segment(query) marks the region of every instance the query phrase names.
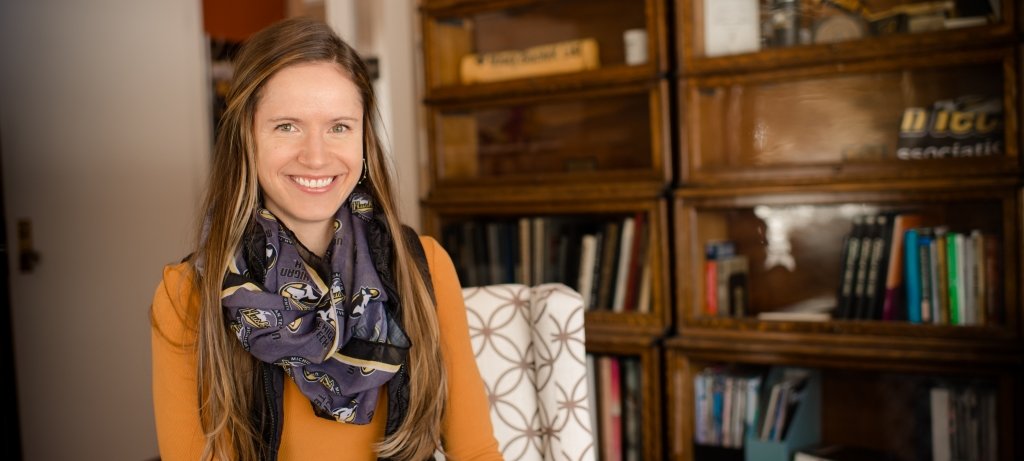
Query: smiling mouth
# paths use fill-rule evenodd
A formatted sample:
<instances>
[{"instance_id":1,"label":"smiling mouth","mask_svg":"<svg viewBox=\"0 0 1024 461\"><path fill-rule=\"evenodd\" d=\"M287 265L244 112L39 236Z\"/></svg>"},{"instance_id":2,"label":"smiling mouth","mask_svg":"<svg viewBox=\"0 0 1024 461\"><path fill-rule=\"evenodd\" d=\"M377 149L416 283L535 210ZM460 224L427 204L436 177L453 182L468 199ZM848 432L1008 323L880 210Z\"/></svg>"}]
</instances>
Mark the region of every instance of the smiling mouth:
<instances>
[{"instance_id":1,"label":"smiling mouth","mask_svg":"<svg viewBox=\"0 0 1024 461\"><path fill-rule=\"evenodd\" d=\"M320 189L325 188L333 183L337 176L333 176L322 178L310 178L294 176L293 175L292 180L299 185L306 188L315 189Z\"/></svg>"}]
</instances>

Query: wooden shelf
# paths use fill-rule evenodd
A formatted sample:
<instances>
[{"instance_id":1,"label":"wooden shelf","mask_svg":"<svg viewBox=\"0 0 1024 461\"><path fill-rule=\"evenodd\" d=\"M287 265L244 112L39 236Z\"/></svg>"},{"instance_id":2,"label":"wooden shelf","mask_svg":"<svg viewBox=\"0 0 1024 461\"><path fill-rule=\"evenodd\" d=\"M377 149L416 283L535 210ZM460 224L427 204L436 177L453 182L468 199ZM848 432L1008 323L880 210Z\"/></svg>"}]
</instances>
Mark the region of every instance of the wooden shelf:
<instances>
[{"instance_id":1,"label":"wooden shelf","mask_svg":"<svg viewBox=\"0 0 1024 461\"><path fill-rule=\"evenodd\" d=\"M998 22L969 28L875 36L835 43L811 44L761 50L732 55L709 57L703 55L703 27L699 2L690 2L690 7L677 1L676 19L680 32L676 36L678 57L681 67L681 74L691 76L739 73L802 67L819 64L840 64L861 61L880 61L893 58L899 59L908 55L932 55L972 48L988 48L1016 44L1021 26L1014 23L1014 18L1018 17L1020 4L1014 0L1001 0L1001 18ZM913 1L884 2L891 6L895 4L921 3ZM869 2L868 5L876 5L880 2Z\"/></svg>"}]
</instances>

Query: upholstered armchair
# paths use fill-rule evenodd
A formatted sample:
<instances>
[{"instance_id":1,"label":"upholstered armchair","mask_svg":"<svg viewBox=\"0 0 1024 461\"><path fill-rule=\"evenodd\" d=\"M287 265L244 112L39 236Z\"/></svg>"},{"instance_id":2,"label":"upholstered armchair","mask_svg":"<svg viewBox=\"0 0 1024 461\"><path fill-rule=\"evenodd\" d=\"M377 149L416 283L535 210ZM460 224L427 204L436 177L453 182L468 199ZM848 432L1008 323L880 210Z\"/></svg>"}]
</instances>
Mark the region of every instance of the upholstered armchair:
<instances>
[{"instance_id":1,"label":"upholstered armchair","mask_svg":"<svg viewBox=\"0 0 1024 461\"><path fill-rule=\"evenodd\" d=\"M531 287L513 284L467 288L463 290L473 348L489 397L491 418L500 447L506 460L590 461L595 459L594 433L588 406L588 390L584 336L584 309L582 299L573 289L561 284L547 284Z\"/></svg>"}]
</instances>

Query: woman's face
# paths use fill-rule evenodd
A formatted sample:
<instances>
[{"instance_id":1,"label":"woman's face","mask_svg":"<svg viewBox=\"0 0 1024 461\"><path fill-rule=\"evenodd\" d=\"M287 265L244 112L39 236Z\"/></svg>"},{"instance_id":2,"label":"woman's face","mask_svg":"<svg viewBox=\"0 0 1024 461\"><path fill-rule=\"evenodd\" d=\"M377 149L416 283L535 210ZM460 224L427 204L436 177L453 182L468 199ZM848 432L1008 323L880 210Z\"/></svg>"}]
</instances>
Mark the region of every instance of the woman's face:
<instances>
[{"instance_id":1,"label":"woman's face","mask_svg":"<svg viewBox=\"0 0 1024 461\"><path fill-rule=\"evenodd\" d=\"M362 172L363 106L358 89L337 63L318 62L293 65L280 70L265 84L255 110L254 125L258 181L263 193L265 206L290 228L311 230L330 225L335 213L357 184Z\"/></svg>"}]
</instances>

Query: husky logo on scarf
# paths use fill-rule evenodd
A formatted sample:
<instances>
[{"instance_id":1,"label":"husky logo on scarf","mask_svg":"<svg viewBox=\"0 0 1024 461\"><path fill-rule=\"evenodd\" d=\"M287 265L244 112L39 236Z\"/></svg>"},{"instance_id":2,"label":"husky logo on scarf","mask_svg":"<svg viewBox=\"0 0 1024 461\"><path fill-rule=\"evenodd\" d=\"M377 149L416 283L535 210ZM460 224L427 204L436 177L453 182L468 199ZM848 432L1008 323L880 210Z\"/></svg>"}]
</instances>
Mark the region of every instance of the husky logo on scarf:
<instances>
[{"instance_id":1,"label":"husky logo on scarf","mask_svg":"<svg viewBox=\"0 0 1024 461\"><path fill-rule=\"evenodd\" d=\"M337 421L342 422L350 422L354 419L355 415L355 410L359 403L353 400L348 407L343 407L336 409L332 411L332 415Z\"/></svg>"},{"instance_id":2,"label":"husky logo on scarf","mask_svg":"<svg viewBox=\"0 0 1024 461\"><path fill-rule=\"evenodd\" d=\"M339 305L343 302L345 297L344 290L344 285L341 280L339 274L334 274L332 281L330 290L331 298L331 303L335 305Z\"/></svg>"},{"instance_id":3,"label":"husky logo on scarf","mask_svg":"<svg viewBox=\"0 0 1024 461\"><path fill-rule=\"evenodd\" d=\"M352 301L355 306L349 317L357 318L362 315L370 301L379 297L380 291L374 288L362 287L357 294L353 297Z\"/></svg>"},{"instance_id":4,"label":"husky logo on scarf","mask_svg":"<svg viewBox=\"0 0 1024 461\"><path fill-rule=\"evenodd\" d=\"M335 379L328 374L323 372L315 371L303 370L303 377L308 382L319 382L324 388L337 395L341 395L341 390L337 385Z\"/></svg>"},{"instance_id":5,"label":"husky logo on scarf","mask_svg":"<svg viewBox=\"0 0 1024 461\"><path fill-rule=\"evenodd\" d=\"M313 310L327 305L327 300L320 294L315 286L304 282L293 282L283 285L278 293L289 300L292 306L299 310L306 311Z\"/></svg>"},{"instance_id":6,"label":"husky logo on scarf","mask_svg":"<svg viewBox=\"0 0 1024 461\"><path fill-rule=\"evenodd\" d=\"M290 357L285 357L275 362L275 364L280 366L299 367L305 366L313 363L309 360L299 356L288 356Z\"/></svg>"},{"instance_id":7,"label":"husky logo on scarf","mask_svg":"<svg viewBox=\"0 0 1024 461\"><path fill-rule=\"evenodd\" d=\"M318 310L316 316L326 324L330 325L332 328L336 327L336 323L335 319L330 317L330 311L336 309L333 307L329 307L322 309ZM337 311L336 314L337 317Z\"/></svg>"},{"instance_id":8,"label":"husky logo on scarf","mask_svg":"<svg viewBox=\"0 0 1024 461\"><path fill-rule=\"evenodd\" d=\"M351 212L355 215L365 220L369 221L372 217L373 207L372 202L368 196L364 193L354 192L350 202Z\"/></svg>"},{"instance_id":9,"label":"husky logo on scarf","mask_svg":"<svg viewBox=\"0 0 1024 461\"><path fill-rule=\"evenodd\" d=\"M252 308L244 308L239 310L240 317L246 323L255 328L261 329L270 328L271 326L270 319L273 314L269 311Z\"/></svg>"},{"instance_id":10,"label":"husky logo on scarf","mask_svg":"<svg viewBox=\"0 0 1024 461\"><path fill-rule=\"evenodd\" d=\"M266 270L269 272L274 266L277 260L277 250L269 241L266 245Z\"/></svg>"}]
</instances>

